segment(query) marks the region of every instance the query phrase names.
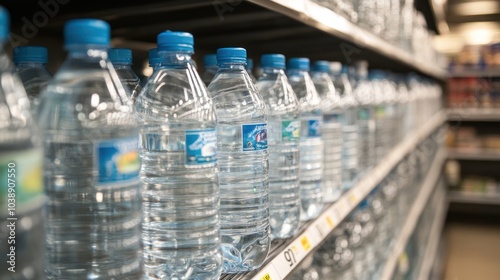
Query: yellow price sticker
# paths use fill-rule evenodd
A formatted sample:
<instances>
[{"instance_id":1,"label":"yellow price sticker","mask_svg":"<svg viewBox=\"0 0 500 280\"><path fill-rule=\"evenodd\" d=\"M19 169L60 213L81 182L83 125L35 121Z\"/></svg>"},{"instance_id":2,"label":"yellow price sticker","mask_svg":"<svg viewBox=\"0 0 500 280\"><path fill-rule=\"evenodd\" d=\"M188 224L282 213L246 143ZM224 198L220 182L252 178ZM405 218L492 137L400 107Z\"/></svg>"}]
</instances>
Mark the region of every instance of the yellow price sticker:
<instances>
[{"instance_id":1,"label":"yellow price sticker","mask_svg":"<svg viewBox=\"0 0 500 280\"><path fill-rule=\"evenodd\" d=\"M328 217L327 215L326 220L326 221L329 227L332 228L334 227L334 223L329 215Z\"/></svg>"},{"instance_id":2,"label":"yellow price sticker","mask_svg":"<svg viewBox=\"0 0 500 280\"><path fill-rule=\"evenodd\" d=\"M308 250L311 248L311 245L307 237L305 236L303 237L302 237L300 241L302 246L306 252Z\"/></svg>"},{"instance_id":3,"label":"yellow price sticker","mask_svg":"<svg viewBox=\"0 0 500 280\"><path fill-rule=\"evenodd\" d=\"M358 199L357 199L356 195L352 194L349 196L350 201L353 203L357 203Z\"/></svg>"},{"instance_id":4,"label":"yellow price sticker","mask_svg":"<svg viewBox=\"0 0 500 280\"><path fill-rule=\"evenodd\" d=\"M269 273L266 273L262 278L261 276L261 280L272 280L272 279Z\"/></svg>"}]
</instances>

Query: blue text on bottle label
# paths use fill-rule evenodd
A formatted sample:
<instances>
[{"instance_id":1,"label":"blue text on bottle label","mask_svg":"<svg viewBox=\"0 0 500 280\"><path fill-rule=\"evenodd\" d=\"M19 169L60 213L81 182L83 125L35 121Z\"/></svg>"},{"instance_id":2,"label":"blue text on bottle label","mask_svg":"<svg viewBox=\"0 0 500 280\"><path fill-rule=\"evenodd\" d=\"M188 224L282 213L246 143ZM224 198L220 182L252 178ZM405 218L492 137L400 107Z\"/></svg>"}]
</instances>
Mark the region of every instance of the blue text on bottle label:
<instances>
[{"instance_id":1,"label":"blue text on bottle label","mask_svg":"<svg viewBox=\"0 0 500 280\"><path fill-rule=\"evenodd\" d=\"M308 137L319 137L321 136L320 127L320 121L317 119L311 119L307 121L308 127Z\"/></svg>"},{"instance_id":2,"label":"blue text on bottle label","mask_svg":"<svg viewBox=\"0 0 500 280\"><path fill-rule=\"evenodd\" d=\"M97 164L99 172L99 176L98 183L110 183L139 178L140 162L138 147L138 137L131 137L129 138L115 139L98 142L96 146L97 152Z\"/></svg>"},{"instance_id":3,"label":"blue text on bottle label","mask_svg":"<svg viewBox=\"0 0 500 280\"><path fill-rule=\"evenodd\" d=\"M215 163L217 159L216 157L217 153L216 140L217 140L216 133L215 129L206 129L204 130L189 130L185 132L185 143L186 147L185 149L186 165L200 165L212 163Z\"/></svg>"},{"instance_id":4,"label":"blue text on bottle label","mask_svg":"<svg viewBox=\"0 0 500 280\"><path fill-rule=\"evenodd\" d=\"M263 123L258 124L243 124L241 130L242 128L242 151L254 151L265 150L268 148L267 135L267 124Z\"/></svg>"}]
</instances>

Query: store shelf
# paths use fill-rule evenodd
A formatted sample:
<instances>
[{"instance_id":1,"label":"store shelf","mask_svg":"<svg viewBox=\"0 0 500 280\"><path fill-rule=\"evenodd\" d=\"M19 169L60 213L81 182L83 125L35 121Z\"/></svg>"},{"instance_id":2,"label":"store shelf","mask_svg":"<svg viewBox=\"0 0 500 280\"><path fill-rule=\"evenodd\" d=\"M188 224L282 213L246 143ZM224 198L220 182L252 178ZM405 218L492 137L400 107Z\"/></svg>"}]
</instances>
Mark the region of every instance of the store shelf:
<instances>
[{"instance_id":1,"label":"store shelf","mask_svg":"<svg viewBox=\"0 0 500 280\"><path fill-rule=\"evenodd\" d=\"M471 149L455 148L448 148L448 158L456 160L464 160L487 161L500 161L500 151L490 150Z\"/></svg>"},{"instance_id":2,"label":"store shelf","mask_svg":"<svg viewBox=\"0 0 500 280\"><path fill-rule=\"evenodd\" d=\"M438 68L435 64L425 63L416 59L412 55L359 27L336 13L309 0L249 0L249 1L262 6L266 8L288 16L346 41L345 50L346 53L354 51L354 47L361 47L370 49L384 56L393 60L399 61L407 66L436 79L443 80L446 76L444 70ZM355 44L353 46L348 44Z\"/></svg>"},{"instance_id":3,"label":"store shelf","mask_svg":"<svg viewBox=\"0 0 500 280\"><path fill-rule=\"evenodd\" d=\"M270 279L274 280L283 279L293 271L309 253L313 252L315 248L319 246L340 222L350 214L353 210L389 173L399 162L421 142L440 127L445 122L445 113L439 112L417 131L400 143L375 167L371 170L350 190L341 196L339 200L325 208L318 218L303 225L300 230L296 238L282 241L274 242L268 258L260 270L251 272L233 275L223 275L220 279L250 279L255 280Z\"/></svg>"},{"instance_id":4,"label":"store shelf","mask_svg":"<svg viewBox=\"0 0 500 280\"><path fill-rule=\"evenodd\" d=\"M441 203L439 204L434 216L435 217L430 230L429 235L429 239L425 251L423 255L421 264L415 279L420 280L429 280L433 267L435 264L436 257L443 229L447 214L448 207L448 203L446 201L445 195L442 191L441 196L442 196Z\"/></svg>"},{"instance_id":5,"label":"store shelf","mask_svg":"<svg viewBox=\"0 0 500 280\"><path fill-rule=\"evenodd\" d=\"M446 153L444 148L441 148L437 153L422 184L421 188L412 206L400 233L396 240L392 250L388 255L388 257L381 274L381 280L387 280L391 279L397 263L398 259L403 252L408 241L416 226L420 216L423 211L436 184L441 174L443 164L446 158Z\"/></svg>"},{"instance_id":6,"label":"store shelf","mask_svg":"<svg viewBox=\"0 0 500 280\"><path fill-rule=\"evenodd\" d=\"M470 204L493 205L500 205L500 194L484 193L473 192L459 191L450 191L448 194L448 201L451 203Z\"/></svg>"},{"instance_id":7,"label":"store shelf","mask_svg":"<svg viewBox=\"0 0 500 280\"><path fill-rule=\"evenodd\" d=\"M464 70L450 73L448 76L450 78L471 77L477 77L481 78L481 77L485 78L492 77L500 77L500 67L495 67L493 68L489 68L480 70L478 69Z\"/></svg>"},{"instance_id":8,"label":"store shelf","mask_svg":"<svg viewBox=\"0 0 500 280\"><path fill-rule=\"evenodd\" d=\"M464 108L460 109L447 109L448 121L474 121L495 122L500 121L500 110L495 108L486 108L482 109L478 108Z\"/></svg>"}]
</instances>

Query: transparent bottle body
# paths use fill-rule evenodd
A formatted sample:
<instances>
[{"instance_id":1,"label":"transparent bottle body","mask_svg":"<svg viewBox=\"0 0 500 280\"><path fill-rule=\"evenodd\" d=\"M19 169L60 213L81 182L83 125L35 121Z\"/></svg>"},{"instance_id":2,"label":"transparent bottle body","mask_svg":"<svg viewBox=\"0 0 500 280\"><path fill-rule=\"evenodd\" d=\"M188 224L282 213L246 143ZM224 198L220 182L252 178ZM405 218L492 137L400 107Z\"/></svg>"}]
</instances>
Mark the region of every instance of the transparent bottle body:
<instances>
[{"instance_id":1,"label":"transparent bottle body","mask_svg":"<svg viewBox=\"0 0 500 280\"><path fill-rule=\"evenodd\" d=\"M218 184L216 154L216 122L215 111L206 89L196 71L189 53L162 53L162 65L157 68L137 99L135 106L140 128L140 151L142 162L141 172L142 190L142 239L144 251L144 261L145 279L219 279L222 268L222 257L220 245L219 188Z\"/></svg>"},{"instance_id":2,"label":"transparent bottle body","mask_svg":"<svg viewBox=\"0 0 500 280\"><path fill-rule=\"evenodd\" d=\"M342 192L342 163L343 141L343 125L345 117L345 111L342 107L340 98L328 73L314 73L312 77L315 87L321 99L323 119L323 124L321 128L321 135L324 146L324 152L322 188L324 202L332 202L338 199Z\"/></svg>"},{"instance_id":3,"label":"transparent bottle body","mask_svg":"<svg viewBox=\"0 0 500 280\"><path fill-rule=\"evenodd\" d=\"M315 88L313 81L306 71L301 71L293 70L288 73L290 83L297 96L299 103L301 115L300 165L300 183L301 209L301 220L305 221L315 218L320 212L323 206L323 196L321 183L323 176L323 157L324 147L320 129L322 125L321 100Z\"/></svg>"},{"instance_id":4,"label":"transparent bottle body","mask_svg":"<svg viewBox=\"0 0 500 280\"><path fill-rule=\"evenodd\" d=\"M40 94L46 87L51 79L52 79L52 75L49 73L44 64L38 63L29 63L23 62L16 65L16 71L18 74L29 98L32 115L36 115L37 110L40 102Z\"/></svg>"},{"instance_id":5,"label":"transparent bottle body","mask_svg":"<svg viewBox=\"0 0 500 280\"><path fill-rule=\"evenodd\" d=\"M134 101L136 100L138 96L142 89L139 78L131 68L130 65L127 65L115 64L114 67L117 74L124 87L128 88L128 92L131 94L130 97L131 100Z\"/></svg>"},{"instance_id":6,"label":"transparent bottle body","mask_svg":"<svg viewBox=\"0 0 500 280\"><path fill-rule=\"evenodd\" d=\"M224 260L222 272L231 273L253 270L261 266L267 256L270 246L269 203L269 171L268 150L263 148L252 150L247 144L243 131L245 127L262 127L267 124L267 120L264 102L251 80L242 63L229 63L221 66L208 88L209 93L216 109L217 121L217 141L220 199L221 233L221 246ZM267 137L262 134L262 129L260 141Z\"/></svg>"},{"instance_id":7,"label":"transparent bottle body","mask_svg":"<svg viewBox=\"0 0 500 280\"><path fill-rule=\"evenodd\" d=\"M202 73L201 78L205 85L208 87L209 83L210 84L214 77L216 73L218 68L217 66L212 66L214 67L206 67L204 72Z\"/></svg>"},{"instance_id":8,"label":"transparent bottle body","mask_svg":"<svg viewBox=\"0 0 500 280\"><path fill-rule=\"evenodd\" d=\"M269 180L269 204L271 233L272 239L278 239L291 237L298 231L300 215L300 154L299 146L300 134L300 113L296 97L283 70L270 68L264 69L264 73L257 82L256 86L266 105L268 114L268 122Z\"/></svg>"},{"instance_id":9,"label":"transparent bottle body","mask_svg":"<svg viewBox=\"0 0 500 280\"><path fill-rule=\"evenodd\" d=\"M0 260L5 264L0 274L1 279L25 280L32 279L44 279L44 242L45 238L44 227L45 220L43 214L44 201L42 175L42 148L31 115L28 97L18 76L9 58L0 46L0 78L2 82L0 89L0 118L0 178L3 183L4 190L0 194L0 205L3 210L1 214L0 232L5 238L1 245L2 253ZM15 198L11 197L14 192Z\"/></svg>"},{"instance_id":10,"label":"transparent bottle body","mask_svg":"<svg viewBox=\"0 0 500 280\"><path fill-rule=\"evenodd\" d=\"M122 86L116 73L107 58L106 49L79 46L71 48L68 58L43 93L39 110L39 126L44 135L44 160L45 168L44 179L48 201L46 213L47 219L46 262L47 279L66 279L89 278L114 279L118 275L125 279L136 279L142 276L140 231L141 227L141 207L138 172L140 164L137 151L138 132L135 119L128 104L128 92Z\"/></svg>"},{"instance_id":11,"label":"transparent bottle body","mask_svg":"<svg viewBox=\"0 0 500 280\"><path fill-rule=\"evenodd\" d=\"M358 144L358 152L359 176L361 175L371 168L375 163L375 133L376 129L375 114L376 107L374 103L373 94L373 88L368 80L362 78L358 83L358 84L355 90L355 97L359 102L359 106L357 112Z\"/></svg>"}]
</instances>

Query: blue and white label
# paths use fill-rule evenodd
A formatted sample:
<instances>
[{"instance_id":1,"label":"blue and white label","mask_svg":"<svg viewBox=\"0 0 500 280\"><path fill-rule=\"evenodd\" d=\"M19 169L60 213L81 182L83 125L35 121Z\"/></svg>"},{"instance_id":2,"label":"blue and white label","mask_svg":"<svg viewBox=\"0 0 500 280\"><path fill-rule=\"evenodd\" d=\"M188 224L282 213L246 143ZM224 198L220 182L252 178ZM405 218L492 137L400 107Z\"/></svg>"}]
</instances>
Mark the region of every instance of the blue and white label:
<instances>
[{"instance_id":1,"label":"blue and white label","mask_svg":"<svg viewBox=\"0 0 500 280\"><path fill-rule=\"evenodd\" d=\"M99 173L98 183L110 183L134 179L138 178L140 169L140 161L138 149L138 137L131 137L129 138L115 139L98 142L96 146L97 162Z\"/></svg>"},{"instance_id":2,"label":"blue and white label","mask_svg":"<svg viewBox=\"0 0 500 280\"><path fill-rule=\"evenodd\" d=\"M307 122L307 132L308 132L307 136L310 137L319 137L321 136L320 127L320 121L317 119L309 119Z\"/></svg>"},{"instance_id":3,"label":"blue and white label","mask_svg":"<svg viewBox=\"0 0 500 280\"><path fill-rule=\"evenodd\" d=\"M215 163L217 159L216 157L217 153L216 132L214 129L207 129L205 130L189 130L185 132L185 144L186 146L185 151L186 165L199 165L210 164Z\"/></svg>"},{"instance_id":4,"label":"blue and white label","mask_svg":"<svg viewBox=\"0 0 500 280\"><path fill-rule=\"evenodd\" d=\"M259 124L242 124L242 151L254 151L265 150L268 148L267 133L267 123L263 123Z\"/></svg>"}]
</instances>

